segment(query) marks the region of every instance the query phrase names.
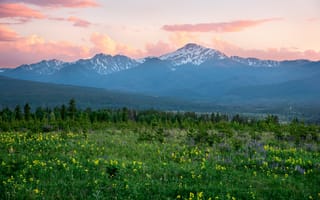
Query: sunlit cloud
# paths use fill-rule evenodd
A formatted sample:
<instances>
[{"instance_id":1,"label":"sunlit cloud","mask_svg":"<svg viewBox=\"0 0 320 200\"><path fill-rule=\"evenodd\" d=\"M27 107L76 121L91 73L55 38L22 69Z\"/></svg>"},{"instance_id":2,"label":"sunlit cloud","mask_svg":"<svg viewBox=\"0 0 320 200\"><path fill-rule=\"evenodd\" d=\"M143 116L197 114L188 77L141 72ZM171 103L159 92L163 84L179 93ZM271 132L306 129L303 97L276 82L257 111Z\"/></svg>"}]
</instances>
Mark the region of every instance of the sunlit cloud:
<instances>
[{"instance_id":1,"label":"sunlit cloud","mask_svg":"<svg viewBox=\"0 0 320 200\"><path fill-rule=\"evenodd\" d=\"M12 36L3 34L3 42L0 41L0 67L15 67L22 64L34 63L44 59L59 59L65 61L74 61L83 58L88 58L98 53L102 53L114 55L119 54L126 55L135 58L139 58L145 56L144 52L123 44L118 43L106 34L96 32L91 35L90 39L91 45L80 45L66 41L48 41L37 35L33 35L26 37L20 37L17 35Z\"/></svg>"},{"instance_id":2,"label":"sunlit cloud","mask_svg":"<svg viewBox=\"0 0 320 200\"><path fill-rule=\"evenodd\" d=\"M91 35L91 36L90 40L93 45L94 46L90 50L92 54L99 53L104 53L113 55L118 54L126 55L132 57L137 58L142 56L145 54L140 50L138 50L128 45L122 44L112 39L109 35L96 32Z\"/></svg>"},{"instance_id":3,"label":"sunlit cloud","mask_svg":"<svg viewBox=\"0 0 320 200\"><path fill-rule=\"evenodd\" d=\"M158 43L147 43L145 46L145 56L160 56L167 53L175 50L175 48L171 45L168 43L161 41L156 42Z\"/></svg>"},{"instance_id":4,"label":"sunlit cloud","mask_svg":"<svg viewBox=\"0 0 320 200\"><path fill-rule=\"evenodd\" d=\"M163 30L173 32L238 32L251 27L257 26L261 24L274 21L281 20L281 18L269 18L271 19L251 20L242 20L227 22L209 23L189 24L184 24L164 25L162 28Z\"/></svg>"},{"instance_id":5,"label":"sunlit cloud","mask_svg":"<svg viewBox=\"0 0 320 200\"><path fill-rule=\"evenodd\" d=\"M169 36L169 39L170 43L174 45L175 47L179 47L185 45L187 43L198 43L200 42L199 37L199 35L193 33L185 32L175 32Z\"/></svg>"},{"instance_id":6,"label":"sunlit cloud","mask_svg":"<svg viewBox=\"0 0 320 200\"><path fill-rule=\"evenodd\" d=\"M4 0L7 2L21 2L34 5L46 7L69 7L78 8L91 7L95 7L100 5L95 1L97 0L9 0Z\"/></svg>"},{"instance_id":7,"label":"sunlit cloud","mask_svg":"<svg viewBox=\"0 0 320 200\"><path fill-rule=\"evenodd\" d=\"M37 35L33 35L26 37L20 37L10 41L6 41L0 42L0 52L1 56L0 61L0 67L15 67L19 65L37 62L44 59L58 59L66 61L72 61L76 60L80 57L84 58L90 56L89 48L69 42L65 41L48 41L41 37Z\"/></svg>"},{"instance_id":8,"label":"sunlit cloud","mask_svg":"<svg viewBox=\"0 0 320 200\"><path fill-rule=\"evenodd\" d=\"M148 42L144 47L143 55L146 56L159 56L172 52L188 43L197 43L202 44L202 43L199 38L199 35L193 33L183 32L174 32L169 35L168 41L158 40L160 41L154 42Z\"/></svg>"},{"instance_id":9,"label":"sunlit cloud","mask_svg":"<svg viewBox=\"0 0 320 200\"><path fill-rule=\"evenodd\" d=\"M67 18L59 17L49 17L48 19L52 20L61 21L68 21L73 23L73 26L86 28L90 26L91 24L92 23L88 21L74 16L71 16Z\"/></svg>"},{"instance_id":10,"label":"sunlit cloud","mask_svg":"<svg viewBox=\"0 0 320 200\"><path fill-rule=\"evenodd\" d=\"M0 18L7 18L16 19L21 22L25 22L28 21L33 18L38 19L42 19L46 17L42 14L42 13L27 6L22 4L14 3L0 3Z\"/></svg>"},{"instance_id":11,"label":"sunlit cloud","mask_svg":"<svg viewBox=\"0 0 320 200\"><path fill-rule=\"evenodd\" d=\"M238 46L222 40L220 39L214 38L211 43L210 47L213 48L217 49L230 56L253 57L261 59L277 60L279 61L286 60L305 59L317 61L320 61L320 51L310 50L300 50L296 48L278 48L256 49L245 49Z\"/></svg>"},{"instance_id":12,"label":"sunlit cloud","mask_svg":"<svg viewBox=\"0 0 320 200\"><path fill-rule=\"evenodd\" d=\"M14 41L18 39L18 35L17 33L6 26L2 25L0 25L0 42L5 41Z\"/></svg>"},{"instance_id":13,"label":"sunlit cloud","mask_svg":"<svg viewBox=\"0 0 320 200\"><path fill-rule=\"evenodd\" d=\"M82 27L87 27L91 24L90 22L83 19L77 18L79 17L70 16L67 20L71 22L73 22L74 27L75 26Z\"/></svg>"}]
</instances>

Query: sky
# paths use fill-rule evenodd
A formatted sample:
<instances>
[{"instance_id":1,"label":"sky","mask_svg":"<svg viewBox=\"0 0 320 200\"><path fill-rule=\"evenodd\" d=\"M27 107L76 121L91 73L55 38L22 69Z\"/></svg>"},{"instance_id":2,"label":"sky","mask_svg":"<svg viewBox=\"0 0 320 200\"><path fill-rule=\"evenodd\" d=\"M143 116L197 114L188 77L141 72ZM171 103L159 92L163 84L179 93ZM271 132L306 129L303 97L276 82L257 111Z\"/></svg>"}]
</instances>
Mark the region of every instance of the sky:
<instances>
[{"instance_id":1,"label":"sky","mask_svg":"<svg viewBox=\"0 0 320 200\"><path fill-rule=\"evenodd\" d=\"M217 49L230 56L255 57L262 59L285 60L301 59L320 60L320 0L184 0L163 0L159 1L141 0L0 0L0 67L16 67L22 64L28 64L50 59L57 59L65 61L73 61L83 58L89 58L98 53L102 53L114 55L122 54L135 58L142 58L148 56L158 56L175 50L189 43L196 43L211 48Z\"/></svg>"}]
</instances>

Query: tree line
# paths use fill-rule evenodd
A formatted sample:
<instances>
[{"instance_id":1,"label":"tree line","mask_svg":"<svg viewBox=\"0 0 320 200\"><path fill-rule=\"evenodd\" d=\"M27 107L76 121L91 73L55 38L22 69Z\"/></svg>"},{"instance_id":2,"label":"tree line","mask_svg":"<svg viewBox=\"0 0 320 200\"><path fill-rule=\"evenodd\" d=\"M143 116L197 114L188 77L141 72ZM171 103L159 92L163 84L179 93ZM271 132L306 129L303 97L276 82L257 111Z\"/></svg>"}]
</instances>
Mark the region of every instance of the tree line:
<instances>
[{"instance_id":1,"label":"tree line","mask_svg":"<svg viewBox=\"0 0 320 200\"><path fill-rule=\"evenodd\" d=\"M251 118L237 114L232 117L226 114L216 113L177 112L169 112L153 110L137 110L124 107L120 109L103 109L93 110L89 108L85 109L78 109L76 103L75 99L71 99L67 105L63 104L54 108L44 107L38 107L33 110L28 102L23 106L17 105L13 110L7 107L0 110L0 131L25 131L38 132L61 131L80 131L87 132L91 130L101 129L112 126L129 127L150 127L154 129L179 128L189 130L198 130L201 132L206 132L211 129L216 129L225 133L232 133L233 130L242 130L254 133L256 131L270 131L276 134L280 138L288 135L300 139L311 137L316 137L319 133L319 126L315 125L307 125L295 118L291 123L285 124L280 124L278 116L274 115L269 115L263 119Z\"/></svg>"}]
</instances>

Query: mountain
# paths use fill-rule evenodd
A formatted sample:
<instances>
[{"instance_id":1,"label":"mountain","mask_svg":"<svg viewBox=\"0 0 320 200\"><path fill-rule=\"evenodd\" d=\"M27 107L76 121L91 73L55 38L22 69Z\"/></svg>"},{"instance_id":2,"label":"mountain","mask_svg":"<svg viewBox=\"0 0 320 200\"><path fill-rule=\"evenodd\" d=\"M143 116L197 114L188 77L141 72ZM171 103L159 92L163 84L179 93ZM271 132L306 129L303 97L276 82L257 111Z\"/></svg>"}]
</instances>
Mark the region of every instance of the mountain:
<instances>
[{"instance_id":1,"label":"mountain","mask_svg":"<svg viewBox=\"0 0 320 200\"><path fill-rule=\"evenodd\" d=\"M78 65L80 65L91 69L101 75L112 74L110 73L118 72L120 71L129 69L138 65L140 63L135 60L125 56L121 55L112 56L103 54L96 54L93 58L84 60L80 60L73 64Z\"/></svg>"},{"instance_id":2,"label":"mountain","mask_svg":"<svg viewBox=\"0 0 320 200\"><path fill-rule=\"evenodd\" d=\"M55 80L56 78L63 76L63 73L68 73L70 69L74 70L73 73L77 72L76 68L84 73L92 73L96 75L104 75L121 71L129 69L138 65L139 63L138 61L122 55L116 55L114 56L102 54L97 54L90 59L81 59L75 62L68 63L57 60L44 60L38 63L22 65L14 69L6 69L0 70L1 74L6 76L28 80L33 80L53 82L60 82Z\"/></svg>"},{"instance_id":3,"label":"mountain","mask_svg":"<svg viewBox=\"0 0 320 200\"><path fill-rule=\"evenodd\" d=\"M178 99L200 105L236 106L250 109L261 105L269 107L281 107L294 104L319 106L316 102L320 100L318 86L320 82L320 61L316 62L305 60L277 61L269 60L262 60L255 58L245 58L234 56L230 57L219 51L190 43L175 51L158 57L150 57L137 60L121 55L114 56L102 54L98 54L89 59L83 59L69 63L54 60L28 65L23 65L14 69L3 70L0 75L20 79L70 85L100 88L128 93L137 93L149 96ZM243 105L251 105L246 107Z\"/></svg>"},{"instance_id":4,"label":"mountain","mask_svg":"<svg viewBox=\"0 0 320 200\"><path fill-rule=\"evenodd\" d=\"M25 73L32 72L36 74L43 75L51 75L57 72L62 69L65 65L65 63L64 62L59 60L54 59L52 60L47 60L49 61L44 60L38 63L32 64L26 64L16 68L16 70L22 73Z\"/></svg>"},{"instance_id":5,"label":"mountain","mask_svg":"<svg viewBox=\"0 0 320 200\"><path fill-rule=\"evenodd\" d=\"M258 67L276 67L280 66L280 62L279 61L267 60L262 60L255 58L244 58L236 56L231 56L230 58L235 61L249 66Z\"/></svg>"},{"instance_id":6,"label":"mountain","mask_svg":"<svg viewBox=\"0 0 320 200\"><path fill-rule=\"evenodd\" d=\"M189 43L183 47L173 52L160 56L159 59L162 60L170 61L173 65L174 66L179 66L187 64L193 64L198 66L203 63L211 59L215 59L222 60L227 58L228 57L224 54L216 50L208 48L203 47L199 45L191 43Z\"/></svg>"}]
</instances>

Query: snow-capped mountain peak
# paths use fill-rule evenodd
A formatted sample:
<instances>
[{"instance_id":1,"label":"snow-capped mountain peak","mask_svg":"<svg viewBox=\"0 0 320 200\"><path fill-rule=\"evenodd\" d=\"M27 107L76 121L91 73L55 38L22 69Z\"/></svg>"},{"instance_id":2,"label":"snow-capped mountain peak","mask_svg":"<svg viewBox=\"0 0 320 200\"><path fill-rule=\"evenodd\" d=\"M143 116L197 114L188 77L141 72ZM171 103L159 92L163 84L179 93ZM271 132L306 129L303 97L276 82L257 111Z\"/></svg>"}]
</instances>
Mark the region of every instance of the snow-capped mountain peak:
<instances>
[{"instance_id":1,"label":"snow-capped mountain peak","mask_svg":"<svg viewBox=\"0 0 320 200\"><path fill-rule=\"evenodd\" d=\"M89 68L93 69L95 71L99 74L103 75L128 69L137 66L139 63L135 60L125 56L121 55L117 55L113 56L100 53L101 54L97 54L92 58L87 60L83 60L77 61L82 64L83 64Z\"/></svg>"},{"instance_id":2,"label":"snow-capped mountain peak","mask_svg":"<svg viewBox=\"0 0 320 200\"><path fill-rule=\"evenodd\" d=\"M62 69L65 65L63 64L66 64L62 61L55 59L51 59L53 60L42 60L41 62L32 64L23 65L17 68L18 69L28 71L32 71L38 74L43 75L49 75L53 74L58 71Z\"/></svg>"},{"instance_id":3,"label":"snow-capped mountain peak","mask_svg":"<svg viewBox=\"0 0 320 200\"><path fill-rule=\"evenodd\" d=\"M187 44L183 47L173 52L163 55L159 57L161 60L167 60L171 62L174 66L177 66L190 63L195 65L199 65L210 59L216 59L221 60L226 58L228 57L224 54L216 50L204 47L197 44L192 43L188 43L190 44Z\"/></svg>"},{"instance_id":4,"label":"snow-capped mountain peak","mask_svg":"<svg viewBox=\"0 0 320 200\"><path fill-rule=\"evenodd\" d=\"M123 55L117 55L113 56L101 53L97 54L89 59L82 59L72 62L64 62L56 59L50 60L44 60L38 63L22 65L16 68L10 69L0 69L1 74L6 74L21 73L37 75L53 75L59 72L63 73L65 71L77 69L94 73L96 74L105 75L130 69L138 66L151 59L167 61L172 71L176 70L180 66L186 64L190 64L198 66L206 63L207 65L214 66L237 66L237 64L254 67L277 67L290 62L291 61L281 62L270 60L262 60L255 58L245 58L234 56L229 57L218 50L207 48L197 44L189 43L173 52L157 57L147 57L136 60ZM302 63L309 61L298 61ZM212 62L206 62L208 61L214 61Z\"/></svg>"}]
</instances>

